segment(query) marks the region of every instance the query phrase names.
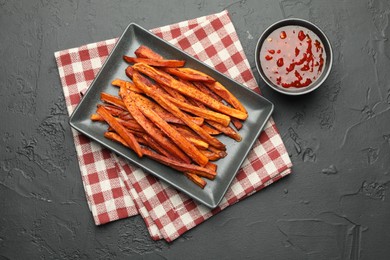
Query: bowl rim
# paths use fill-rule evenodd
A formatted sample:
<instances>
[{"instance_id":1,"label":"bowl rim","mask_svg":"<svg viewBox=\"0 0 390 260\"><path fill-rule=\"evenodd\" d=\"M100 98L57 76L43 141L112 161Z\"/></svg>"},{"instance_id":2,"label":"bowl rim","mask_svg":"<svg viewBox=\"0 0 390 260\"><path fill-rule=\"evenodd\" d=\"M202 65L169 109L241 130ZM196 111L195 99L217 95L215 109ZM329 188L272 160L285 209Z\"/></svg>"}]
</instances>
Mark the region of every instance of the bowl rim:
<instances>
[{"instance_id":1,"label":"bowl rim","mask_svg":"<svg viewBox=\"0 0 390 260\"><path fill-rule=\"evenodd\" d=\"M271 88L278 92L283 94L296 96L306 94L311 92L320 87L328 77L332 69L333 61L333 52L331 44L328 38L322 29L313 23L304 19L298 18L287 18L275 22L266 28L262 33L258 39L256 46L255 53L255 62L257 70L264 82ZM296 91L289 91L288 88L283 89L277 86L273 83L265 76L261 67L261 63L259 57L260 51L264 41L267 36L278 28L291 25L296 25L304 27L312 31L323 41L324 48L329 50L326 51L328 61L322 74L320 80L316 81L312 86L300 89ZM314 27L315 31L312 29Z\"/></svg>"}]
</instances>

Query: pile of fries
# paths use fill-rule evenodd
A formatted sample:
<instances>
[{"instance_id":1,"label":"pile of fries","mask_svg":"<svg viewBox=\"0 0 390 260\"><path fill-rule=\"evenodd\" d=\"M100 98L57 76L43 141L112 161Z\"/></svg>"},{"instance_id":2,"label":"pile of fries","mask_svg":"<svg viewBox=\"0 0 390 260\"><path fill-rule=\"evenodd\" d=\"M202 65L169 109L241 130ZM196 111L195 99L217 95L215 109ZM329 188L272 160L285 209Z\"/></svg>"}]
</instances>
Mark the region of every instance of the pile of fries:
<instances>
[{"instance_id":1,"label":"pile of fries","mask_svg":"<svg viewBox=\"0 0 390 260\"><path fill-rule=\"evenodd\" d=\"M115 96L105 93L101 93L102 104L98 104L96 114L91 115L91 120L105 122L110 125L104 137L120 143L134 151L140 157L146 156L183 173L193 182L203 189L207 183L203 178L213 180L217 173L217 165L211 162L226 157L226 146L216 136L223 134L232 138L237 141L241 141L241 137L237 131L242 128L242 123L248 116L247 111L237 98L233 95L221 84L207 74L184 66L185 60L171 60L165 59L146 46L140 46L135 52L136 57L123 56L124 61L130 64L125 72L131 81L117 79L112 82L113 86L119 87L119 95Z\"/></svg>"}]
</instances>

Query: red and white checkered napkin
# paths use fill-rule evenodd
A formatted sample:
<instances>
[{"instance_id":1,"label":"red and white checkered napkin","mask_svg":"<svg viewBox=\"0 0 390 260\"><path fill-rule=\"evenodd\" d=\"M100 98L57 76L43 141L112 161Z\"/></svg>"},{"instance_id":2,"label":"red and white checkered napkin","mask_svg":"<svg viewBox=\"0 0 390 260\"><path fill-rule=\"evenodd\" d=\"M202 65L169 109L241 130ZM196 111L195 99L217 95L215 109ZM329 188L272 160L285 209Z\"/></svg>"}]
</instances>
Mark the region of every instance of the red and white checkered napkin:
<instances>
[{"instance_id":1,"label":"red and white checkered napkin","mask_svg":"<svg viewBox=\"0 0 390 260\"><path fill-rule=\"evenodd\" d=\"M150 175L73 130L74 139L84 186L89 206L97 225L138 214L142 216L153 239L164 239L171 242L185 232L227 207L258 191L291 172L291 162L273 120L271 118L260 136L219 206L213 210L201 205L180 192ZM259 90L233 25L227 11L151 30L156 34L166 40L239 82L258 92ZM89 86L115 44L116 38L67 50L61 51L55 53L69 115L81 100L81 95Z\"/></svg>"}]
</instances>

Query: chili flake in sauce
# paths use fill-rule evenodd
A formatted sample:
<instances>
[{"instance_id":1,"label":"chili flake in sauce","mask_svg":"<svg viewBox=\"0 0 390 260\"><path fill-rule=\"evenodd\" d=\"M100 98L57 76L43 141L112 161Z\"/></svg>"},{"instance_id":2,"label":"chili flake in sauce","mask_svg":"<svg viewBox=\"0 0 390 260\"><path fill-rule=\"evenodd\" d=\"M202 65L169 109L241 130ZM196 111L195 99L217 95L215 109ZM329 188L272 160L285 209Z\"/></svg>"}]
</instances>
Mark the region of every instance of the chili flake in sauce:
<instances>
[{"instance_id":1,"label":"chili flake in sauce","mask_svg":"<svg viewBox=\"0 0 390 260\"><path fill-rule=\"evenodd\" d=\"M325 64L326 56L323 45L319 37L310 30L301 26L284 26L272 32L263 43L260 53L260 57L261 65L266 76L275 84L285 88L289 88L293 87L298 88L308 87L318 79L321 75Z\"/></svg>"}]
</instances>

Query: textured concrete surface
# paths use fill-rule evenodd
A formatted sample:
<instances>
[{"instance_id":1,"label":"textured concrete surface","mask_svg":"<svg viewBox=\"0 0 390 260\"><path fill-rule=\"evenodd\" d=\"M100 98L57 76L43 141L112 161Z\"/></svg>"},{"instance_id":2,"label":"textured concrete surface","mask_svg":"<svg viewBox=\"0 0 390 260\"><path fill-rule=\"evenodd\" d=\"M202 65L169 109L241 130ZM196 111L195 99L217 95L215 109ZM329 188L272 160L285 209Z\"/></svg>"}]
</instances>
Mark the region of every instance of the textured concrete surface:
<instances>
[{"instance_id":1,"label":"textured concrete surface","mask_svg":"<svg viewBox=\"0 0 390 260\"><path fill-rule=\"evenodd\" d=\"M389 0L297 1L290 0L236 1L108 1L99 0L77 1L22 1L0 0L0 259L108 259L117 258L140 259L284 259L390 259L390 198L389 192L390 170L390 65L389 26L390 4ZM263 94L275 104L274 116L294 164L294 174L217 215L170 244L151 241L141 217L130 218L99 227L94 226L84 195L53 52L119 36L129 22L136 22L147 29L224 10L229 11L254 72L254 52L257 38L269 24L286 17L300 17L314 22L326 32L334 48L334 67L329 79L321 89L302 97L286 97L265 87L257 75Z\"/></svg>"}]
</instances>

